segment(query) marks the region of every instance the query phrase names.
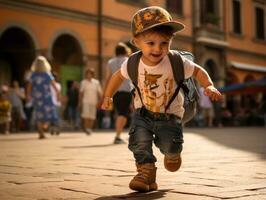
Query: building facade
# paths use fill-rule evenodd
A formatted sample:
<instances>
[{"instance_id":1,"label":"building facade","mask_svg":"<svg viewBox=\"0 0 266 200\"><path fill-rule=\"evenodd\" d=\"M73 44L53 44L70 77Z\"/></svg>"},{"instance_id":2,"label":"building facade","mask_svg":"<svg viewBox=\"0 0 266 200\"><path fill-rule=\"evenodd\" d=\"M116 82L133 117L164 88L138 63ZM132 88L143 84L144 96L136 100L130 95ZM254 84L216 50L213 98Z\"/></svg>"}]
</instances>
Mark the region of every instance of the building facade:
<instances>
[{"instance_id":1,"label":"building facade","mask_svg":"<svg viewBox=\"0 0 266 200\"><path fill-rule=\"evenodd\" d=\"M160 6L166 8L174 18L185 24L186 28L175 37L172 45L173 49L185 50L193 52L197 63L203 66L207 70L218 87L230 84L260 79L266 75L266 0L260 0L178 0L73 0L18 0L14 1L6 0L0 0L0 84L7 83L15 79L23 83L32 62L36 55L45 55L51 63L54 71L58 73L65 91L69 81L76 80L81 80L85 67L93 67L99 80L103 80L107 60L114 55L115 44L122 41L129 44L131 38L130 23L131 17L138 9L152 5Z\"/></svg>"}]
</instances>

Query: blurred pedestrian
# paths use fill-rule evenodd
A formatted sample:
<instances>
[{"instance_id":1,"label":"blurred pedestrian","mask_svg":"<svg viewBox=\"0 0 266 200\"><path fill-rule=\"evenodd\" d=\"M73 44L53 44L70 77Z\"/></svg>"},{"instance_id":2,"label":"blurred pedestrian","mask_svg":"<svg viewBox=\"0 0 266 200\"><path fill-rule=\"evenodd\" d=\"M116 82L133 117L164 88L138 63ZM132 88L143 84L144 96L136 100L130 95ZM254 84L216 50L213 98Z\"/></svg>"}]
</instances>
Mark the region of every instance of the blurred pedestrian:
<instances>
[{"instance_id":1,"label":"blurred pedestrian","mask_svg":"<svg viewBox=\"0 0 266 200\"><path fill-rule=\"evenodd\" d=\"M79 83L76 81L72 81L70 87L67 91L67 103L66 108L67 118L69 121L72 128L77 129L79 128L79 112L78 108L79 96Z\"/></svg>"},{"instance_id":2,"label":"blurred pedestrian","mask_svg":"<svg viewBox=\"0 0 266 200\"><path fill-rule=\"evenodd\" d=\"M202 86L199 90L200 95L200 99L199 106L200 104L200 109L202 112L204 117L205 125L209 127L212 127L213 123L213 119L214 115L213 105L209 97L204 94L204 89Z\"/></svg>"},{"instance_id":3,"label":"blurred pedestrian","mask_svg":"<svg viewBox=\"0 0 266 200\"><path fill-rule=\"evenodd\" d=\"M125 143L125 141L121 139L120 135L127 123L127 120L129 116L130 112L131 98L132 100L131 93L131 88L130 81L125 79L116 92L113 98L114 103L115 115L116 115L115 119L115 125L116 135L114 140L114 144L121 144ZM115 51L115 57L110 59L108 62L107 70L106 75L106 83L116 71L120 69L122 64L128 57L131 53L131 52L130 48L123 43L120 43L116 46Z\"/></svg>"},{"instance_id":4,"label":"blurred pedestrian","mask_svg":"<svg viewBox=\"0 0 266 200\"><path fill-rule=\"evenodd\" d=\"M11 132L16 132L20 131L21 127L22 127L22 123L24 123L26 119L26 116L24 110L23 101L25 98L25 90L19 86L19 82L17 80L13 80L11 86L8 91L8 98L11 103L12 107L11 118L12 119L11 124Z\"/></svg>"},{"instance_id":5,"label":"blurred pedestrian","mask_svg":"<svg viewBox=\"0 0 266 200\"><path fill-rule=\"evenodd\" d=\"M102 95L102 89L99 80L95 79L94 76L94 71L92 68L88 68L85 72L85 79L81 81L80 89L80 93L79 104L81 107L81 115L83 122L84 131L85 131L87 135L91 134L95 119L96 119L97 109L97 105L98 105Z\"/></svg>"},{"instance_id":6,"label":"blurred pedestrian","mask_svg":"<svg viewBox=\"0 0 266 200\"><path fill-rule=\"evenodd\" d=\"M216 127L220 127L224 126L222 124L222 106L221 102L213 102L213 106L214 118L213 125L218 126Z\"/></svg>"},{"instance_id":7,"label":"blurred pedestrian","mask_svg":"<svg viewBox=\"0 0 266 200\"><path fill-rule=\"evenodd\" d=\"M10 128L11 116L11 112L12 106L10 102L9 102L4 94L4 93L1 88L0 91L0 131L3 131L4 134L9 134Z\"/></svg>"},{"instance_id":8,"label":"blurred pedestrian","mask_svg":"<svg viewBox=\"0 0 266 200\"><path fill-rule=\"evenodd\" d=\"M26 117L25 126L25 130L30 131L32 131L33 127L33 116L32 118L34 107L33 109L32 98L31 100L25 99L24 110ZM30 77L30 73L25 79L25 88L26 88L29 86L27 85L31 83L29 81ZM26 96L25 97L26 99Z\"/></svg>"},{"instance_id":9,"label":"blurred pedestrian","mask_svg":"<svg viewBox=\"0 0 266 200\"><path fill-rule=\"evenodd\" d=\"M265 128L266 126L266 100L265 99L263 100L262 101L259 107L259 113L262 115L263 119L263 123ZM265 96L266 98L266 95Z\"/></svg>"},{"instance_id":10,"label":"blurred pedestrian","mask_svg":"<svg viewBox=\"0 0 266 200\"><path fill-rule=\"evenodd\" d=\"M30 82L27 87L27 99L29 102L32 98L33 107L34 105L35 123L36 123L39 135L39 139L44 139L45 137L44 131L48 129L49 123L53 122L58 120L58 116L56 111L56 107L52 101L52 97L50 85L52 85L56 92L57 99L60 99L60 94L56 86L55 80L51 73L51 67L49 63L46 58L42 56L38 56L33 62L31 67L32 73L30 78Z\"/></svg>"},{"instance_id":11,"label":"blurred pedestrian","mask_svg":"<svg viewBox=\"0 0 266 200\"><path fill-rule=\"evenodd\" d=\"M50 87L52 95L52 101L56 108L57 116L58 116L57 121L52 121L50 125L50 131L51 135L55 135L53 134L59 135L60 133L60 129L61 111L61 103L60 99L57 98L57 94L56 91L52 85L50 85ZM56 72L53 72L52 74L54 78L56 87L59 92L60 94L61 92L61 84L59 83L58 76Z\"/></svg>"}]
</instances>

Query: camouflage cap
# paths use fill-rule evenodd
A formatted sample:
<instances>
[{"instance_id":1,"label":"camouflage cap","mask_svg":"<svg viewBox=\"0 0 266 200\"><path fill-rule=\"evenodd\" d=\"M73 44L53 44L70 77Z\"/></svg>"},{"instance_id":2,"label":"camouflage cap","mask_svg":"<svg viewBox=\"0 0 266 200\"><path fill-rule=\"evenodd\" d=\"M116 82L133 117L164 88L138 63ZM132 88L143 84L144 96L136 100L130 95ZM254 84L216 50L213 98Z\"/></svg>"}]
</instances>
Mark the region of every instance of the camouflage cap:
<instances>
[{"instance_id":1,"label":"camouflage cap","mask_svg":"<svg viewBox=\"0 0 266 200\"><path fill-rule=\"evenodd\" d=\"M135 36L145 31L154 27L163 25L165 26L169 26L173 28L173 32L175 33L183 29L184 25L181 23L172 19L171 15L164 9L160 7L154 6L150 6L152 7L147 7L140 10L135 13L132 19L131 26L131 28L133 36Z\"/></svg>"}]
</instances>

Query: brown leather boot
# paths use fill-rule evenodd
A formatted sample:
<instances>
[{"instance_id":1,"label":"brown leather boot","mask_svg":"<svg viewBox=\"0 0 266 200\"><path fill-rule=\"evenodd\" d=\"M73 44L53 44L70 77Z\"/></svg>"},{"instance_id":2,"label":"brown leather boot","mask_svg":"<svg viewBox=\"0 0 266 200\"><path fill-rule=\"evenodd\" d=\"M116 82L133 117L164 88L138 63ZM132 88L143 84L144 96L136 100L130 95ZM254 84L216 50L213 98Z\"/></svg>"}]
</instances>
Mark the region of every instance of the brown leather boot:
<instances>
[{"instance_id":1,"label":"brown leather boot","mask_svg":"<svg viewBox=\"0 0 266 200\"><path fill-rule=\"evenodd\" d=\"M165 155L164 160L164 166L168 171L173 172L177 171L180 167L182 162L181 155L179 154L175 154L177 155Z\"/></svg>"},{"instance_id":2,"label":"brown leather boot","mask_svg":"<svg viewBox=\"0 0 266 200\"><path fill-rule=\"evenodd\" d=\"M156 181L156 172L157 168L156 168L154 163L147 163L145 164L136 164L138 174L133 178L129 184L130 189L140 192L147 192L157 190L158 188Z\"/></svg>"}]
</instances>

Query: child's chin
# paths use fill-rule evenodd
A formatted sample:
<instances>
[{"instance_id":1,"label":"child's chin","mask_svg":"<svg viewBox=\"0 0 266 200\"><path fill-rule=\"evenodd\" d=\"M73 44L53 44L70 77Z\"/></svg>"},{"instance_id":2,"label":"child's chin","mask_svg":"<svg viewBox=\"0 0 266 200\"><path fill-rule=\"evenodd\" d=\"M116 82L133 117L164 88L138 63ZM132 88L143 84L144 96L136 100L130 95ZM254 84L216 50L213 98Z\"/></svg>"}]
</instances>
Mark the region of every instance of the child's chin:
<instances>
[{"instance_id":1,"label":"child's chin","mask_svg":"<svg viewBox=\"0 0 266 200\"><path fill-rule=\"evenodd\" d=\"M160 61L161 63L162 57L153 57L152 62L156 63L157 65Z\"/></svg>"}]
</instances>

